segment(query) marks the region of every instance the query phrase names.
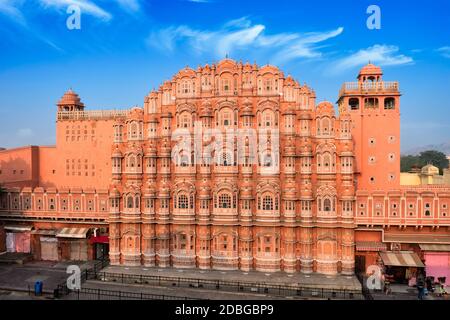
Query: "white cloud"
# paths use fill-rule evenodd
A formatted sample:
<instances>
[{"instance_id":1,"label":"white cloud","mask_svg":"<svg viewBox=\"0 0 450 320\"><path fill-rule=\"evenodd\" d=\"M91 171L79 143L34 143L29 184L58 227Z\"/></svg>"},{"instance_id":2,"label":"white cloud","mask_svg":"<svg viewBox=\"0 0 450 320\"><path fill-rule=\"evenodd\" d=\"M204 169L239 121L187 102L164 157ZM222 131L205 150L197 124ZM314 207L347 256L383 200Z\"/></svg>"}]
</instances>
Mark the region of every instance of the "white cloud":
<instances>
[{"instance_id":1,"label":"white cloud","mask_svg":"<svg viewBox=\"0 0 450 320\"><path fill-rule=\"evenodd\" d=\"M22 25L26 25L26 20L22 13L19 9L18 7L22 5L23 1L24 0L0 0L0 13L7 16L12 19L18 23Z\"/></svg>"},{"instance_id":2,"label":"white cloud","mask_svg":"<svg viewBox=\"0 0 450 320\"><path fill-rule=\"evenodd\" d=\"M79 7L82 13L88 14L101 19L108 21L112 18L112 15L108 12L101 8L91 1L87 0L38 0L42 5L47 8L55 8L61 10L65 13L67 8L71 5L74 5Z\"/></svg>"},{"instance_id":3,"label":"white cloud","mask_svg":"<svg viewBox=\"0 0 450 320\"><path fill-rule=\"evenodd\" d=\"M253 49L262 50L266 50L268 54L272 55L275 61L279 63L298 58L314 58L322 56L317 44L340 35L343 31L342 27L326 32L319 32L302 34L298 33L286 33L266 34L266 25L258 24L254 24L246 17L229 21L217 30L197 30L185 25L175 26L152 32L146 41L149 45L166 52L173 52L179 43L185 43L198 54L214 51L213 52L217 58L222 58L227 54L231 54L236 51L241 50L249 50Z\"/></svg>"},{"instance_id":4,"label":"white cloud","mask_svg":"<svg viewBox=\"0 0 450 320\"><path fill-rule=\"evenodd\" d=\"M359 67L366 64L370 61L375 64L382 66L386 66L399 65L409 64L413 62L412 58L399 53L399 49L397 46L389 45L383 45L377 44L373 46L365 49L362 49L355 53L340 60L334 65L333 69L335 72L339 72L356 67Z\"/></svg>"},{"instance_id":5,"label":"white cloud","mask_svg":"<svg viewBox=\"0 0 450 320\"><path fill-rule=\"evenodd\" d=\"M138 0L115 0L119 5L122 8L127 11L134 12L136 12L140 10L140 1Z\"/></svg>"},{"instance_id":6,"label":"white cloud","mask_svg":"<svg viewBox=\"0 0 450 320\"><path fill-rule=\"evenodd\" d=\"M442 56L446 58L450 58L450 46L446 46L442 47L436 50L442 55Z\"/></svg>"},{"instance_id":7,"label":"white cloud","mask_svg":"<svg viewBox=\"0 0 450 320\"><path fill-rule=\"evenodd\" d=\"M28 128L23 128L18 130L17 135L20 137L30 137L34 134L33 133L32 129Z\"/></svg>"}]
</instances>

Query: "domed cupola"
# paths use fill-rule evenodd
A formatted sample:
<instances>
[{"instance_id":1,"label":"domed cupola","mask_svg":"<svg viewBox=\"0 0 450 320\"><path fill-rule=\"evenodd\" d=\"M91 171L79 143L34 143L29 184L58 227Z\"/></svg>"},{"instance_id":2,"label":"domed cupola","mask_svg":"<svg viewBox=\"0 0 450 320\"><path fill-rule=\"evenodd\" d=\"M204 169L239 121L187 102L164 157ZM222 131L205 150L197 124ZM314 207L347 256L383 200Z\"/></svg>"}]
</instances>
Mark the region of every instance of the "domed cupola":
<instances>
[{"instance_id":1,"label":"domed cupola","mask_svg":"<svg viewBox=\"0 0 450 320\"><path fill-rule=\"evenodd\" d=\"M79 97L77 93L76 93L71 89L69 89L63 96L59 101L57 104L58 108L58 111L84 111L84 105Z\"/></svg>"},{"instance_id":2,"label":"domed cupola","mask_svg":"<svg viewBox=\"0 0 450 320\"><path fill-rule=\"evenodd\" d=\"M381 68L371 63L370 63L366 65L360 70L360 71L357 78L359 82L367 82L365 81L377 82L382 81L382 78L383 72Z\"/></svg>"}]
</instances>

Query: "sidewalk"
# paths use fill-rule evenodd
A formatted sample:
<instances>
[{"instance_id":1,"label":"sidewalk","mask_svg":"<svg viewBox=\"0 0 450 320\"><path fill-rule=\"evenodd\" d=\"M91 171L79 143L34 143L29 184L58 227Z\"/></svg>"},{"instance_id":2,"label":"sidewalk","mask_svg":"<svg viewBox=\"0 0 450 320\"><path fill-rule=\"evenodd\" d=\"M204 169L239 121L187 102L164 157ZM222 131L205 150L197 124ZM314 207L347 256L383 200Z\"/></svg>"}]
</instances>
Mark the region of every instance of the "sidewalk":
<instances>
[{"instance_id":1,"label":"sidewalk","mask_svg":"<svg viewBox=\"0 0 450 320\"><path fill-rule=\"evenodd\" d=\"M101 272L138 275L163 276L171 277L192 278L198 279L243 282L254 282L278 285L292 286L298 284L299 286L318 289L352 290L361 291L361 285L356 276L345 276L341 275L333 276L329 276L318 274L302 274L300 273L290 274L282 272L268 273L253 271L246 272L240 271L227 271L209 270L187 269L164 268L148 267L135 267L109 266L101 270Z\"/></svg>"}]
</instances>

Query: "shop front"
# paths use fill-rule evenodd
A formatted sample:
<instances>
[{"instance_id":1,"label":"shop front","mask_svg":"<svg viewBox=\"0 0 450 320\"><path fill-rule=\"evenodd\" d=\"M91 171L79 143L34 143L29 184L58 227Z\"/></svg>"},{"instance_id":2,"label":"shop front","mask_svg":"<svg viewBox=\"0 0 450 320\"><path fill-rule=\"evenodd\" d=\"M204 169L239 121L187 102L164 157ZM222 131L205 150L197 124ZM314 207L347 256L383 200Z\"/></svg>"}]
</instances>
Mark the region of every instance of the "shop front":
<instances>
[{"instance_id":1,"label":"shop front","mask_svg":"<svg viewBox=\"0 0 450 320\"><path fill-rule=\"evenodd\" d=\"M4 229L6 233L6 251L14 253L31 253L31 247L30 243L32 226L30 225L4 225Z\"/></svg>"},{"instance_id":2,"label":"shop front","mask_svg":"<svg viewBox=\"0 0 450 320\"><path fill-rule=\"evenodd\" d=\"M88 243L87 236L90 228L64 228L57 231L56 237L58 240L58 253L60 260L67 261L88 261Z\"/></svg>"},{"instance_id":3,"label":"shop front","mask_svg":"<svg viewBox=\"0 0 450 320\"><path fill-rule=\"evenodd\" d=\"M415 285L412 282L416 277L418 273L424 271L425 266L419 257L415 252L409 251L388 251L384 252L379 253L382 263L385 268L384 272L391 281L395 283L402 284Z\"/></svg>"},{"instance_id":4,"label":"shop front","mask_svg":"<svg viewBox=\"0 0 450 320\"><path fill-rule=\"evenodd\" d=\"M58 252L58 240L56 237L57 230L53 229L39 229L31 231L32 239L32 243L33 251L35 259L39 260L48 261L59 261Z\"/></svg>"},{"instance_id":5,"label":"shop front","mask_svg":"<svg viewBox=\"0 0 450 320\"><path fill-rule=\"evenodd\" d=\"M355 274L365 273L367 274L368 267L374 265L378 265L379 253L387 250L387 245L384 243L376 241L357 241L355 245L356 252L355 253Z\"/></svg>"},{"instance_id":6,"label":"shop front","mask_svg":"<svg viewBox=\"0 0 450 320\"><path fill-rule=\"evenodd\" d=\"M108 257L109 253L109 237L105 235L100 235L98 236L93 236L89 239L89 243L93 246L94 252L94 259L100 260L105 259Z\"/></svg>"},{"instance_id":7,"label":"shop front","mask_svg":"<svg viewBox=\"0 0 450 320\"><path fill-rule=\"evenodd\" d=\"M419 244L420 248L423 254L425 262L425 268L427 277L434 277L434 282L443 283L448 286L450 285L450 244Z\"/></svg>"}]
</instances>

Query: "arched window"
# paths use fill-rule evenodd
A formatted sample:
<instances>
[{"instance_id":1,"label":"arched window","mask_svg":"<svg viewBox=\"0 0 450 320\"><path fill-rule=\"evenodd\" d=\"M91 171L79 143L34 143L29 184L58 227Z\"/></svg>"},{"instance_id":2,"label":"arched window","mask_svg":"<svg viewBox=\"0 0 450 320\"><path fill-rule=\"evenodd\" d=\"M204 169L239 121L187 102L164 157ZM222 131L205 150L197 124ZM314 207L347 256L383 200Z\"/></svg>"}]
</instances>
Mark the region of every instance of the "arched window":
<instances>
[{"instance_id":1,"label":"arched window","mask_svg":"<svg viewBox=\"0 0 450 320\"><path fill-rule=\"evenodd\" d=\"M188 197L186 195L182 194L178 196L178 208L183 209L187 209L188 207Z\"/></svg>"},{"instance_id":2,"label":"arched window","mask_svg":"<svg viewBox=\"0 0 450 320\"><path fill-rule=\"evenodd\" d=\"M128 196L127 199L127 208L129 209L133 208L133 198L132 196Z\"/></svg>"},{"instance_id":3,"label":"arched window","mask_svg":"<svg viewBox=\"0 0 450 320\"><path fill-rule=\"evenodd\" d=\"M357 98L350 98L349 101L350 110L358 110L359 108L359 99Z\"/></svg>"},{"instance_id":4,"label":"arched window","mask_svg":"<svg viewBox=\"0 0 450 320\"><path fill-rule=\"evenodd\" d=\"M331 130L330 121L328 118L324 118L323 120L322 118L322 134L325 135L329 135Z\"/></svg>"},{"instance_id":5,"label":"arched window","mask_svg":"<svg viewBox=\"0 0 450 320\"><path fill-rule=\"evenodd\" d=\"M273 198L271 196L267 195L263 197L263 206L262 210L268 211L272 211L274 207L273 204Z\"/></svg>"},{"instance_id":6,"label":"arched window","mask_svg":"<svg viewBox=\"0 0 450 320\"><path fill-rule=\"evenodd\" d=\"M129 159L129 167L132 168L136 167L136 160L135 156L131 155Z\"/></svg>"},{"instance_id":7,"label":"arched window","mask_svg":"<svg viewBox=\"0 0 450 320\"><path fill-rule=\"evenodd\" d=\"M330 156L329 154L325 154L323 157L323 164L324 170L329 170L329 169L331 165L331 161Z\"/></svg>"},{"instance_id":8,"label":"arched window","mask_svg":"<svg viewBox=\"0 0 450 320\"><path fill-rule=\"evenodd\" d=\"M384 109L389 110L395 109L395 99L393 98L386 98L384 104Z\"/></svg>"},{"instance_id":9,"label":"arched window","mask_svg":"<svg viewBox=\"0 0 450 320\"><path fill-rule=\"evenodd\" d=\"M190 114L186 111L185 111L181 113L178 118L179 124L178 122L178 127L184 128L188 128L191 127L191 122L192 118L191 114Z\"/></svg>"},{"instance_id":10,"label":"arched window","mask_svg":"<svg viewBox=\"0 0 450 320\"><path fill-rule=\"evenodd\" d=\"M189 81L187 80L186 80L182 82L181 87L182 87L181 89L183 94L187 94L191 93L191 86Z\"/></svg>"},{"instance_id":11,"label":"arched window","mask_svg":"<svg viewBox=\"0 0 450 320\"><path fill-rule=\"evenodd\" d=\"M219 195L218 204L220 209L221 208L227 209L231 208L231 197L230 195L226 193L223 193Z\"/></svg>"},{"instance_id":12,"label":"arched window","mask_svg":"<svg viewBox=\"0 0 450 320\"><path fill-rule=\"evenodd\" d=\"M220 165L225 166L232 166L233 164L231 154L228 152L222 152L221 157L219 161L220 161Z\"/></svg>"},{"instance_id":13,"label":"arched window","mask_svg":"<svg viewBox=\"0 0 450 320\"><path fill-rule=\"evenodd\" d=\"M268 127L272 127L274 122L274 119L273 112L269 110L265 110L263 114L263 126Z\"/></svg>"},{"instance_id":14,"label":"arched window","mask_svg":"<svg viewBox=\"0 0 450 320\"><path fill-rule=\"evenodd\" d=\"M189 166L189 157L186 153L182 151L181 153L180 151L179 160L179 164L181 167L185 167Z\"/></svg>"},{"instance_id":15,"label":"arched window","mask_svg":"<svg viewBox=\"0 0 450 320\"><path fill-rule=\"evenodd\" d=\"M378 108L379 103L378 98L365 98L365 108Z\"/></svg>"},{"instance_id":16,"label":"arched window","mask_svg":"<svg viewBox=\"0 0 450 320\"><path fill-rule=\"evenodd\" d=\"M323 205L323 210L327 212L331 211L331 203L330 199L326 198L325 200L324 198Z\"/></svg>"},{"instance_id":17,"label":"arched window","mask_svg":"<svg viewBox=\"0 0 450 320\"><path fill-rule=\"evenodd\" d=\"M231 86L230 81L229 79L222 79L222 90L225 92L229 92L231 90Z\"/></svg>"},{"instance_id":18,"label":"arched window","mask_svg":"<svg viewBox=\"0 0 450 320\"><path fill-rule=\"evenodd\" d=\"M140 206L140 201L139 196L136 196L135 201L135 208L139 208Z\"/></svg>"},{"instance_id":19,"label":"arched window","mask_svg":"<svg viewBox=\"0 0 450 320\"><path fill-rule=\"evenodd\" d=\"M272 159L272 157L270 153L266 153L263 158L263 166L266 167L271 167L273 162Z\"/></svg>"}]
</instances>

